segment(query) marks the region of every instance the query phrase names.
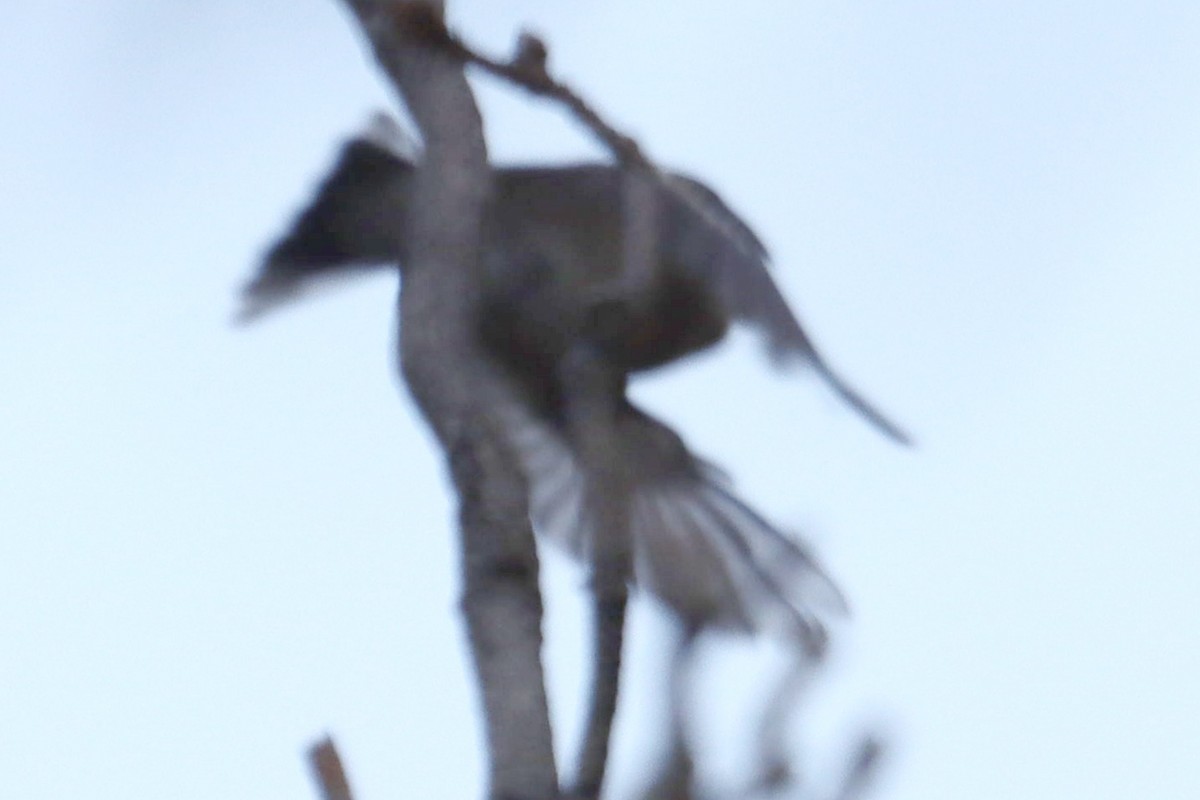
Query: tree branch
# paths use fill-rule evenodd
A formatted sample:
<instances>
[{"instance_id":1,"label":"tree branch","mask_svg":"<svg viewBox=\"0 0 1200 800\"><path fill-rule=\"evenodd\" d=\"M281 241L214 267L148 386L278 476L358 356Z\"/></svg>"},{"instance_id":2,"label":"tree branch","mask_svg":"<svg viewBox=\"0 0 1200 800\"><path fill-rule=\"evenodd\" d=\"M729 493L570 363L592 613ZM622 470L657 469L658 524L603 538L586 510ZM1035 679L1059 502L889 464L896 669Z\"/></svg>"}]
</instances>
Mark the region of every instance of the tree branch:
<instances>
[{"instance_id":1,"label":"tree branch","mask_svg":"<svg viewBox=\"0 0 1200 800\"><path fill-rule=\"evenodd\" d=\"M593 667L588 714L575 777L571 789L572 797L591 800L599 797L605 774L613 721L617 707L628 584L632 574L632 544L631 529L632 491L625 454L621 447L617 419L624 394L624 375L607 363L602 351L584 337L577 342L562 367L561 381L565 391L568 434L585 471L584 516L590 522L589 547L593 609Z\"/></svg>"},{"instance_id":2,"label":"tree branch","mask_svg":"<svg viewBox=\"0 0 1200 800\"><path fill-rule=\"evenodd\" d=\"M490 767L489 796L541 800L557 797L558 786L540 656L542 607L538 586L538 564L528 512L527 485L507 442L490 411L508 400L506 388L483 354L476 337L481 277L481 219L491 182L480 116L458 60L436 46L443 3L417 0L344 0L355 14L380 65L407 106L422 133L426 150L415 176L411 213L406 216L405 285L401 294L400 366L405 382L446 453L459 501L463 574L462 605L483 702Z\"/></svg>"},{"instance_id":3,"label":"tree branch","mask_svg":"<svg viewBox=\"0 0 1200 800\"><path fill-rule=\"evenodd\" d=\"M308 756L313 775L320 789L323 800L353 800L353 796L338 752L333 742L328 736L309 747Z\"/></svg>"},{"instance_id":4,"label":"tree branch","mask_svg":"<svg viewBox=\"0 0 1200 800\"><path fill-rule=\"evenodd\" d=\"M625 388L604 385L619 373L606 364L601 348L595 347L597 331L585 330L563 366L569 433L587 475L586 512L593 526L590 538L591 580L593 599L593 670L587 720L572 793L581 798L597 798L602 788L619 691L624 626L632 561L631 517L633 490L627 479L623 453L614 444L620 440L617 419ZM523 33L512 61L505 64L477 53L446 28L429 25L424 30L430 41L465 63L475 64L539 95L560 101L609 148L626 170L622 195L622 264L616 280L598 290L594 303L595 325L603 327L603 314L636 313L636 304L654 295L650 288L659 265L658 216L661 188L683 194L701 216L711 216L711 209L691 197L689 189L670 180L643 154L636 141L613 128L574 91L551 77L546 68L548 51L541 39Z\"/></svg>"}]
</instances>

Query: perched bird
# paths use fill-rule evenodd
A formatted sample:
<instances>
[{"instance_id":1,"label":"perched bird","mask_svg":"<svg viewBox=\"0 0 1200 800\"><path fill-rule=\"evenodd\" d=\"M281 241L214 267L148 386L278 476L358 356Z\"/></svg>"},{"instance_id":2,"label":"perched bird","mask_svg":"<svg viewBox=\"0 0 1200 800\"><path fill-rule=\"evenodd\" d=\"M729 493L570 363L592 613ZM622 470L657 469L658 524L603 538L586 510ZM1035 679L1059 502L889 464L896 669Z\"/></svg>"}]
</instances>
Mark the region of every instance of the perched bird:
<instances>
[{"instance_id":1,"label":"perched bird","mask_svg":"<svg viewBox=\"0 0 1200 800\"><path fill-rule=\"evenodd\" d=\"M767 271L768 253L753 232L707 186L683 176L670 176L678 191L658 191L652 270L629 301L611 305L607 293L622 276L622 171L610 165L574 166L496 169L482 229L484 282L479 337L513 387L514 403L497 411L529 479L531 515L539 534L562 542L578 557L588 553L590 526L584 507L585 469L566 422L562 363L581 336L588 336L612 375L618 415L614 435L634 486L631 522L635 582L663 600L688 626L753 631L776 628L809 633L820 626L813 607L841 606L841 595L804 549L737 498L722 472L690 451L675 431L630 403L624 390L629 375L678 360L717 343L735 321L759 329L775 362L797 360L817 371L834 391L888 437L905 444L908 438L830 369L792 313ZM379 114L367 131L347 142L313 198L269 251L242 293L241 320L251 320L327 278L364 268L405 266L405 226L414 160L398 126Z\"/></svg>"}]
</instances>

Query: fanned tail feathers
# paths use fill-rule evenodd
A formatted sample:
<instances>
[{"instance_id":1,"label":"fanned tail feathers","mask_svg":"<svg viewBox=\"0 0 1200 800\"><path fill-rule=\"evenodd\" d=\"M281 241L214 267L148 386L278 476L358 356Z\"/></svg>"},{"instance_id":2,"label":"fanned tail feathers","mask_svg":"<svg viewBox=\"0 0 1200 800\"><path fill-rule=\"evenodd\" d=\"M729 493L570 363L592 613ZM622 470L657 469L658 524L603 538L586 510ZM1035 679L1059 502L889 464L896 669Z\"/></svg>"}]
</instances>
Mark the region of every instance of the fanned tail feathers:
<instances>
[{"instance_id":1,"label":"fanned tail feathers","mask_svg":"<svg viewBox=\"0 0 1200 800\"><path fill-rule=\"evenodd\" d=\"M635 483L631 514L635 584L656 596L687 623L736 631L763 632L800 640L817 649L824 641L824 619L845 614L847 605L839 589L802 544L779 530L735 495L723 473L695 458L686 470ZM505 425L530 481L530 512L538 535L584 561L589 556L592 526L585 507L586 475L558 430L540 420L512 418Z\"/></svg>"}]
</instances>

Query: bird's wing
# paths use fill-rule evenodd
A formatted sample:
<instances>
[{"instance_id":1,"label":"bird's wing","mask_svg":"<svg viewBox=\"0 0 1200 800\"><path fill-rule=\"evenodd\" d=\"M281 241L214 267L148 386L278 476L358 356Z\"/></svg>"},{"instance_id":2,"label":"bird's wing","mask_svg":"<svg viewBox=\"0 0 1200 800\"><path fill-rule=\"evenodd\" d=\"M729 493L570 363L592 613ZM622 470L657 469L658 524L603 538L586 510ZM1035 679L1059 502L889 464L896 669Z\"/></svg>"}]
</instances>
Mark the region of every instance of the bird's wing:
<instances>
[{"instance_id":1,"label":"bird's wing","mask_svg":"<svg viewBox=\"0 0 1200 800\"><path fill-rule=\"evenodd\" d=\"M835 393L886 435L903 444L909 444L909 437L836 373L823 358L787 303L768 270L769 254L757 236L724 202L714 191L698 181L678 174L668 178L673 187L665 202L665 246L668 258L679 267L693 272L713 290L714 294L732 318L752 326L764 337L770 357L778 365L795 358L809 365L828 383Z\"/></svg>"}]
</instances>

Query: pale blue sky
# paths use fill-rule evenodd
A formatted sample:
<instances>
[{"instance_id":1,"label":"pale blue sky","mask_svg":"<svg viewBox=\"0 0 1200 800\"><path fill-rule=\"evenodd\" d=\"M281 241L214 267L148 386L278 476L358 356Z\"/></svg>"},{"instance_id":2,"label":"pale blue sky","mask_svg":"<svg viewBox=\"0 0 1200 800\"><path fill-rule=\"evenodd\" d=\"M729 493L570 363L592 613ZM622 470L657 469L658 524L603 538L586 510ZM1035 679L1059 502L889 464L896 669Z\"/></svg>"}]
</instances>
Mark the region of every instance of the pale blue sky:
<instances>
[{"instance_id":1,"label":"pale blue sky","mask_svg":"<svg viewBox=\"0 0 1200 800\"><path fill-rule=\"evenodd\" d=\"M1200 320L1200 5L1190 2L636 3L455 1L453 15L470 39L505 53L523 23L546 34L555 67L663 161L706 178L757 228L774 253L778 278L830 360L920 439L916 452L894 450L805 375L771 375L749 337L637 387L637 393L731 471L744 495L815 542L855 607L801 737L818 763L833 763L862 725L883 724L897 742L879 798L1194 798L1200 796L1200 584L1200 425ZM477 729L456 616L454 538L439 457L391 372L395 278L380 274L241 331L228 325L236 287L329 162L338 139L390 100L339 5L331 0L71 3L51 0L8 12L0 38L0 366L0 786L17 798L297 798L313 796L299 753L325 729L339 737L361 797L476 797L480 788ZM561 114L483 82L490 145L497 160L575 159L599 153ZM573 593L580 576L552 559L549 661L563 740L570 739L579 702L583 611ZM629 782L653 712L661 619L638 611L633 686L622 721L617 781ZM704 679L729 742L738 706L752 696L768 653L734 646ZM736 747L719 759L726 777L736 777Z\"/></svg>"}]
</instances>

